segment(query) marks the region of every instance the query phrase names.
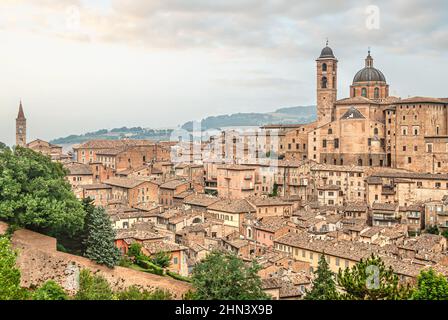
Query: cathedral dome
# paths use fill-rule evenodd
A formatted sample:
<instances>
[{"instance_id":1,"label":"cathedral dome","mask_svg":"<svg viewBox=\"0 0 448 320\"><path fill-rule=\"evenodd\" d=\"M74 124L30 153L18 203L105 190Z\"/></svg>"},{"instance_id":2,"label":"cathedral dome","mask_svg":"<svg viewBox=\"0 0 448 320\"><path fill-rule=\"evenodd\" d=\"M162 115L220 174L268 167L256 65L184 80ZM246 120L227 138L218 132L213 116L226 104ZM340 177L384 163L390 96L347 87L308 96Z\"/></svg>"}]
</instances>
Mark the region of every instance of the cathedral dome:
<instances>
[{"instance_id":1,"label":"cathedral dome","mask_svg":"<svg viewBox=\"0 0 448 320\"><path fill-rule=\"evenodd\" d=\"M365 60L365 67L357 72L354 77L353 82L354 83L358 82L373 81L386 82L386 80L384 74L379 70L373 67L373 59L370 54L370 50L369 50L367 58Z\"/></svg>"},{"instance_id":2,"label":"cathedral dome","mask_svg":"<svg viewBox=\"0 0 448 320\"><path fill-rule=\"evenodd\" d=\"M373 67L365 67L357 72L353 80L354 84L355 82L372 81L379 81L386 82L386 80L384 74L379 70Z\"/></svg>"}]
</instances>

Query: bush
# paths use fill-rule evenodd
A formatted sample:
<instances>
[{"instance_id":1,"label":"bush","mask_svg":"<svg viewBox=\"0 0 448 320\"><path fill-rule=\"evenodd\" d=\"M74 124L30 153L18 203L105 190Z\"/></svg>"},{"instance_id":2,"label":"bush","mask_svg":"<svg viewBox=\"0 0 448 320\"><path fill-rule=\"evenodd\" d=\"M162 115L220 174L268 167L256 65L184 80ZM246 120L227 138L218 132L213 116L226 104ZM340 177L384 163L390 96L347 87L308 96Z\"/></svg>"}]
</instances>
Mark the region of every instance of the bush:
<instances>
[{"instance_id":1,"label":"bush","mask_svg":"<svg viewBox=\"0 0 448 320\"><path fill-rule=\"evenodd\" d=\"M92 274L89 270L83 269L80 273L79 289L75 297L76 300L113 300L114 296L113 292L109 284L105 278L100 275L96 275Z\"/></svg>"},{"instance_id":2,"label":"bush","mask_svg":"<svg viewBox=\"0 0 448 320\"><path fill-rule=\"evenodd\" d=\"M167 270L166 273L166 274L174 279L182 281L191 283L192 281L189 277L185 277L177 273Z\"/></svg>"},{"instance_id":3,"label":"bush","mask_svg":"<svg viewBox=\"0 0 448 320\"><path fill-rule=\"evenodd\" d=\"M32 296L33 300L67 300L67 295L63 288L58 284L55 282L51 280L50 280L46 282L34 292Z\"/></svg>"},{"instance_id":4,"label":"bush","mask_svg":"<svg viewBox=\"0 0 448 320\"><path fill-rule=\"evenodd\" d=\"M170 293L166 291L159 289L154 290L156 291L151 292L147 290L142 290L138 288L138 287L134 285L129 287L126 289L117 293L117 298L120 300L170 300L172 297Z\"/></svg>"},{"instance_id":5,"label":"bush","mask_svg":"<svg viewBox=\"0 0 448 320\"><path fill-rule=\"evenodd\" d=\"M143 268L149 272L155 274L163 276L164 274L164 270L158 266L149 261L143 259L139 259L137 262L137 265Z\"/></svg>"}]
</instances>

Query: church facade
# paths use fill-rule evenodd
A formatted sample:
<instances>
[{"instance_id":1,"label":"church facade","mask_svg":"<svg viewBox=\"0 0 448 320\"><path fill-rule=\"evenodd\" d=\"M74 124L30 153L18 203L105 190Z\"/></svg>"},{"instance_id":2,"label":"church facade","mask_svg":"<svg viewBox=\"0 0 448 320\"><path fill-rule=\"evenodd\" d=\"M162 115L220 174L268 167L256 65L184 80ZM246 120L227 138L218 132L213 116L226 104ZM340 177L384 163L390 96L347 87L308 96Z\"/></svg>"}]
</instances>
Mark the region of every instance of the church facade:
<instances>
[{"instance_id":1,"label":"church facade","mask_svg":"<svg viewBox=\"0 0 448 320\"><path fill-rule=\"evenodd\" d=\"M374 60L369 51L363 68L356 73L350 88L350 97L337 100L337 60L328 44L316 61L317 105L317 121L291 130L285 134L286 140L281 146L287 159L309 159L317 162L338 165L348 165L397 168L428 173L448 173L448 98L415 97L403 99L389 95L389 86L383 73L374 66ZM291 146L304 146L306 150L291 150ZM304 138L303 131L306 127L307 133Z\"/></svg>"}]
</instances>

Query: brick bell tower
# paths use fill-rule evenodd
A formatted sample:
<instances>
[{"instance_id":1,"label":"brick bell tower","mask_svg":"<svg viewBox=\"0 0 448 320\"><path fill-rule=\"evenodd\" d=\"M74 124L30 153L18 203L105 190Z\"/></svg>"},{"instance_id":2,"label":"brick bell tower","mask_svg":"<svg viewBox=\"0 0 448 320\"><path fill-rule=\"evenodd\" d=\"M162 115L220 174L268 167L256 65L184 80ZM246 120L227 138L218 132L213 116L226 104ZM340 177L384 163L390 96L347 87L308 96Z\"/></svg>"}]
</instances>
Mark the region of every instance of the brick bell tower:
<instances>
[{"instance_id":1,"label":"brick bell tower","mask_svg":"<svg viewBox=\"0 0 448 320\"><path fill-rule=\"evenodd\" d=\"M20 102L18 115L16 119L16 146L26 147L26 120L23 109L21 100Z\"/></svg>"},{"instance_id":2,"label":"brick bell tower","mask_svg":"<svg viewBox=\"0 0 448 320\"><path fill-rule=\"evenodd\" d=\"M317 115L319 126L334 120L334 104L337 99L337 65L338 61L335 57L332 50L328 45L328 39L324 48L323 48L319 57L316 61L317 63L316 67L317 75Z\"/></svg>"}]
</instances>

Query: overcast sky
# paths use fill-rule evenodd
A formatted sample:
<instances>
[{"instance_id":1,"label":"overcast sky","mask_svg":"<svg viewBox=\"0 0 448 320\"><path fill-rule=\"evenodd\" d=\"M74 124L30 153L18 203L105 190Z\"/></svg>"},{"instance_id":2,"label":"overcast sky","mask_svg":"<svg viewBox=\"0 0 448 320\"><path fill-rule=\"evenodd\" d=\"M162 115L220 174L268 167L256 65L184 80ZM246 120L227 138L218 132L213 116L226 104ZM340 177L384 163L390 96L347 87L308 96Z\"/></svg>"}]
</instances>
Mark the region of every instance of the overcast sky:
<instances>
[{"instance_id":1,"label":"overcast sky","mask_svg":"<svg viewBox=\"0 0 448 320\"><path fill-rule=\"evenodd\" d=\"M374 65L385 74L392 95L407 97L412 95L448 97L446 84L448 39L448 1L397 0L393 1L367 1L229 0L0 0L0 141L14 143L15 118L21 98L28 121L28 139L48 139L100 129L123 126L172 127L189 120L199 120L205 116L241 112L269 112L280 107L315 104L315 61L327 39L339 61L338 98L347 97L354 74L364 65L367 48L371 47Z\"/></svg>"}]
</instances>

